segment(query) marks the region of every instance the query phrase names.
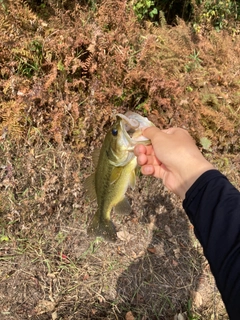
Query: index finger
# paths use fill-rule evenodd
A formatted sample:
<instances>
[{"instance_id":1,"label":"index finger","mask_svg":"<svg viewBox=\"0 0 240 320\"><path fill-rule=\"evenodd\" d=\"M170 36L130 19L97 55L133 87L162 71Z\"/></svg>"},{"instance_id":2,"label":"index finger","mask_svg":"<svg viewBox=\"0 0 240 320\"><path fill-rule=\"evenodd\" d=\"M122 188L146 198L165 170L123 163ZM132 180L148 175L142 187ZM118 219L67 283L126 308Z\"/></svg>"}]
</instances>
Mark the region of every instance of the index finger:
<instances>
[{"instance_id":1,"label":"index finger","mask_svg":"<svg viewBox=\"0 0 240 320\"><path fill-rule=\"evenodd\" d=\"M139 156L140 154L153 155L154 155L154 151L152 145L144 145L138 144L140 145L136 145L134 149L134 152L135 156Z\"/></svg>"}]
</instances>

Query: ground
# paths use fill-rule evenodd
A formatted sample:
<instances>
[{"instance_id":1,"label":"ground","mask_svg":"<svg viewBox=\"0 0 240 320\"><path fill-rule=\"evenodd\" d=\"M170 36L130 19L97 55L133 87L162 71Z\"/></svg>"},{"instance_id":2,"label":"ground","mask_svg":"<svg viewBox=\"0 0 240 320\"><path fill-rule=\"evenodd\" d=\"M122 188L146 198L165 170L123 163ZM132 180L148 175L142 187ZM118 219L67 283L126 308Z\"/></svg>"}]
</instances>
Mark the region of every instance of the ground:
<instances>
[{"instance_id":1,"label":"ground","mask_svg":"<svg viewBox=\"0 0 240 320\"><path fill-rule=\"evenodd\" d=\"M92 319L166 319L218 319L224 320L228 318L207 262L184 211L180 200L166 189L159 180L138 174L136 189L126 192L133 208L130 216L111 214L119 236L115 244L89 237L85 231L98 206L89 200L83 187L84 180L94 170L91 157L94 149L99 148L117 113L131 110L147 117L159 127L179 126L189 130L203 154L239 188L240 182L239 140L240 64L239 36L226 31L206 30L197 33L180 18L176 26L170 27L163 23L157 26L149 22L140 24L126 1L113 1L107 0L91 8L75 4L70 8L36 6L30 7L21 1L1 3L1 30L2 38L0 60L1 68L0 143L0 298L1 320Z\"/></svg>"}]
</instances>

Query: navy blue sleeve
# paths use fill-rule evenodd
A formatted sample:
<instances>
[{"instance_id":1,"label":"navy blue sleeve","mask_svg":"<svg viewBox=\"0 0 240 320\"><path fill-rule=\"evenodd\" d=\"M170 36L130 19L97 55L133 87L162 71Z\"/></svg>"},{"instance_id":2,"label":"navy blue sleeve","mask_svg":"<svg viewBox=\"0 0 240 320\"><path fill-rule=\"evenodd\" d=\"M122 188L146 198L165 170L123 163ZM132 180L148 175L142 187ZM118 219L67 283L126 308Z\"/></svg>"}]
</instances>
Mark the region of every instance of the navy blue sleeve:
<instances>
[{"instance_id":1,"label":"navy blue sleeve","mask_svg":"<svg viewBox=\"0 0 240 320\"><path fill-rule=\"evenodd\" d=\"M231 320L240 320L240 192L230 183L226 177L216 170L209 170L199 177L195 183L191 187L186 194L186 198L183 202L183 206L190 220L194 227L195 234L203 247L204 252L216 281L217 286L221 294L228 313Z\"/></svg>"}]
</instances>

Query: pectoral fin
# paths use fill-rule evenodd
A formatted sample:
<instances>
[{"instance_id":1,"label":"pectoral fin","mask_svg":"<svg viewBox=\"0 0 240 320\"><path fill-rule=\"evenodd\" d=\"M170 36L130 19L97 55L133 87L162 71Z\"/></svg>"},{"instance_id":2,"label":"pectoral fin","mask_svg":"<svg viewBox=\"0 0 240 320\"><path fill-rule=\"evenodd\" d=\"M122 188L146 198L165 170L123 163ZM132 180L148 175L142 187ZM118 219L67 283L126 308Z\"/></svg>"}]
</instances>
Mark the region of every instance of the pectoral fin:
<instances>
[{"instance_id":1,"label":"pectoral fin","mask_svg":"<svg viewBox=\"0 0 240 320\"><path fill-rule=\"evenodd\" d=\"M121 201L115 206L114 211L118 214L126 214L126 215L131 213L132 209L126 197L124 197L122 201Z\"/></svg>"},{"instance_id":2,"label":"pectoral fin","mask_svg":"<svg viewBox=\"0 0 240 320\"><path fill-rule=\"evenodd\" d=\"M129 179L129 185L133 190L135 188L136 180L136 174L134 169L130 174Z\"/></svg>"},{"instance_id":3,"label":"pectoral fin","mask_svg":"<svg viewBox=\"0 0 240 320\"><path fill-rule=\"evenodd\" d=\"M112 184L116 182L120 177L122 172L122 167L116 167L112 170L110 178L110 184Z\"/></svg>"}]
</instances>

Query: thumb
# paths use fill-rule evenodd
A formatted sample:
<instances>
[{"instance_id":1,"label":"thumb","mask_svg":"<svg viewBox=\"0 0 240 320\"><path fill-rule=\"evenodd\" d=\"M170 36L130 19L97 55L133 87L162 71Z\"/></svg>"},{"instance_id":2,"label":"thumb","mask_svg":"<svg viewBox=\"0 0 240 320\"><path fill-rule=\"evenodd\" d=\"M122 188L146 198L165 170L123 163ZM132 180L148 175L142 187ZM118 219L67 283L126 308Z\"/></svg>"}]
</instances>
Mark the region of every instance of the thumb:
<instances>
[{"instance_id":1,"label":"thumb","mask_svg":"<svg viewBox=\"0 0 240 320\"><path fill-rule=\"evenodd\" d=\"M160 129L156 127L148 127L144 129L142 133L144 137L149 138L147 139L152 140L155 135L163 132Z\"/></svg>"}]
</instances>

